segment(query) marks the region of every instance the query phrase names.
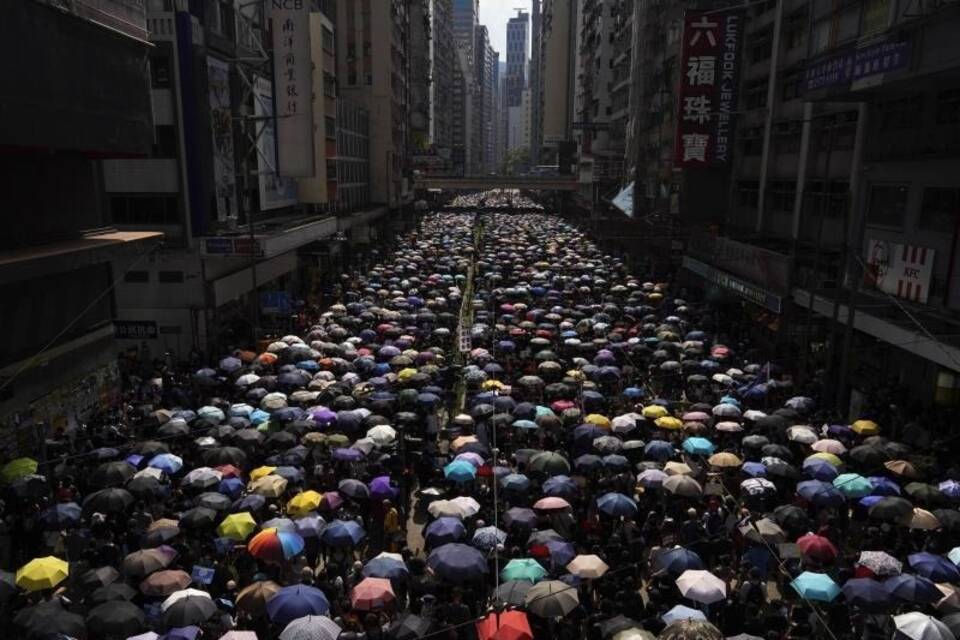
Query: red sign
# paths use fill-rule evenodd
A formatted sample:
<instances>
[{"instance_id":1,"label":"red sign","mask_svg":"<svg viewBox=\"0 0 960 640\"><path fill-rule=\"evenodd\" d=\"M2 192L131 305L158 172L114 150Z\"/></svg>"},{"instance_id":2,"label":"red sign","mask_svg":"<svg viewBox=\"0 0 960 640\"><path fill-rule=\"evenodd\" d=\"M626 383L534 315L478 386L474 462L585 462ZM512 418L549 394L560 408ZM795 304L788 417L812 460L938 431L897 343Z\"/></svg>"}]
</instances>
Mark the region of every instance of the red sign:
<instances>
[{"instance_id":1,"label":"red sign","mask_svg":"<svg viewBox=\"0 0 960 640\"><path fill-rule=\"evenodd\" d=\"M687 168L721 167L730 164L733 151L734 116L736 108L739 81L740 49L744 20L742 11L731 11L700 13L685 12L681 51L680 77L676 115L677 127L675 138L674 163L676 167Z\"/></svg>"}]
</instances>

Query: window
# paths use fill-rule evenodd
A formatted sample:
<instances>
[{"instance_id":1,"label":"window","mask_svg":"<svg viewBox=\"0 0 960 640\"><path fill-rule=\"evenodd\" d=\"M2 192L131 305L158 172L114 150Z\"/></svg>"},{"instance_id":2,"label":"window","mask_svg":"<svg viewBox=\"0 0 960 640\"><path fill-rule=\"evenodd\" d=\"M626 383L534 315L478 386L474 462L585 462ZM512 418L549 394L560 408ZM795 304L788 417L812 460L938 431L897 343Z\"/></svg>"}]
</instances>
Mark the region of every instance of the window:
<instances>
[{"instance_id":1,"label":"window","mask_svg":"<svg viewBox=\"0 0 960 640\"><path fill-rule=\"evenodd\" d=\"M814 25L811 30L811 55L816 55L823 52L828 49L830 45L831 25L830 18L821 20Z\"/></svg>"},{"instance_id":2,"label":"window","mask_svg":"<svg viewBox=\"0 0 960 640\"><path fill-rule=\"evenodd\" d=\"M772 49L772 41L768 33L767 35L760 36L761 39L750 48L750 55L752 63L757 63L765 61L771 57Z\"/></svg>"},{"instance_id":3,"label":"window","mask_svg":"<svg viewBox=\"0 0 960 640\"><path fill-rule=\"evenodd\" d=\"M157 55L151 58L150 62L151 68L151 83L153 88L170 88L171 84L171 65L169 56L165 55Z\"/></svg>"},{"instance_id":4,"label":"window","mask_svg":"<svg viewBox=\"0 0 960 640\"><path fill-rule=\"evenodd\" d=\"M800 97L802 90L802 81L803 79L801 75L796 75L792 76L789 76L784 79L781 91L781 101L787 101Z\"/></svg>"},{"instance_id":5,"label":"window","mask_svg":"<svg viewBox=\"0 0 960 640\"><path fill-rule=\"evenodd\" d=\"M149 282L149 271L143 270L133 270L125 272L124 276L124 281L130 283L144 283Z\"/></svg>"},{"instance_id":6,"label":"window","mask_svg":"<svg viewBox=\"0 0 960 640\"><path fill-rule=\"evenodd\" d=\"M921 125L922 99L920 94L878 103L879 118L881 130L899 130L917 128Z\"/></svg>"},{"instance_id":7,"label":"window","mask_svg":"<svg viewBox=\"0 0 960 640\"><path fill-rule=\"evenodd\" d=\"M183 271L176 270L178 271L158 271L158 282L165 283L182 283L184 280L184 275Z\"/></svg>"},{"instance_id":8,"label":"window","mask_svg":"<svg viewBox=\"0 0 960 640\"><path fill-rule=\"evenodd\" d=\"M889 8L890 0L864 0L863 5L861 35L865 36L875 34L887 28L889 17Z\"/></svg>"},{"instance_id":9,"label":"window","mask_svg":"<svg viewBox=\"0 0 960 640\"><path fill-rule=\"evenodd\" d=\"M919 228L933 231L950 232L954 229L958 215L960 215L960 188L929 187L924 189L918 224Z\"/></svg>"},{"instance_id":10,"label":"window","mask_svg":"<svg viewBox=\"0 0 960 640\"><path fill-rule=\"evenodd\" d=\"M739 181L737 185L738 205L746 207L758 207L759 181Z\"/></svg>"},{"instance_id":11,"label":"window","mask_svg":"<svg viewBox=\"0 0 960 640\"><path fill-rule=\"evenodd\" d=\"M826 218L842 218L846 216L848 197L849 183L845 181L833 181L826 183L819 181L810 181L806 186L804 201L804 208L807 220L822 216Z\"/></svg>"},{"instance_id":12,"label":"window","mask_svg":"<svg viewBox=\"0 0 960 640\"><path fill-rule=\"evenodd\" d=\"M960 89L948 89L939 92L937 95L936 110L936 124L943 124L960 123Z\"/></svg>"},{"instance_id":13,"label":"window","mask_svg":"<svg viewBox=\"0 0 960 640\"><path fill-rule=\"evenodd\" d=\"M875 184L870 187L867 218L868 222L883 226L902 227L906 210L909 184Z\"/></svg>"},{"instance_id":14,"label":"window","mask_svg":"<svg viewBox=\"0 0 960 640\"><path fill-rule=\"evenodd\" d=\"M795 182L791 181L771 181L768 191L768 201L770 209L774 211L778 211L789 212L793 210L796 192Z\"/></svg>"}]
</instances>

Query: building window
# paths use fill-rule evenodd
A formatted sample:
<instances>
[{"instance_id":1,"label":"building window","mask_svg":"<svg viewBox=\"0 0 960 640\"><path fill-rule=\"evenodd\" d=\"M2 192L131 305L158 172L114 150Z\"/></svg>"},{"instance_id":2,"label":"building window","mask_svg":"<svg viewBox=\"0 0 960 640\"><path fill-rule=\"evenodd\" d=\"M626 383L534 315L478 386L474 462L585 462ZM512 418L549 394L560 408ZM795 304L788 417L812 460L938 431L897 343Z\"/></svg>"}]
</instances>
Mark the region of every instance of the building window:
<instances>
[{"instance_id":1,"label":"building window","mask_svg":"<svg viewBox=\"0 0 960 640\"><path fill-rule=\"evenodd\" d=\"M870 187L867 220L873 224L899 228L903 226L906 210L909 184L875 184Z\"/></svg>"},{"instance_id":2,"label":"building window","mask_svg":"<svg viewBox=\"0 0 960 640\"><path fill-rule=\"evenodd\" d=\"M929 187L924 189L922 203L918 223L918 227L925 230L944 232L951 232L955 228L957 217L960 213L960 188Z\"/></svg>"},{"instance_id":3,"label":"building window","mask_svg":"<svg viewBox=\"0 0 960 640\"><path fill-rule=\"evenodd\" d=\"M795 181L771 181L769 191L769 203L770 209L774 211L789 212L793 210L796 193Z\"/></svg>"},{"instance_id":4,"label":"building window","mask_svg":"<svg viewBox=\"0 0 960 640\"><path fill-rule=\"evenodd\" d=\"M938 92L937 96L936 109L936 124L947 124L960 123L960 89L949 89Z\"/></svg>"},{"instance_id":5,"label":"building window","mask_svg":"<svg viewBox=\"0 0 960 640\"><path fill-rule=\"evenodd\" d=\"M820 216L827 218L844 218L847 210L849 183L845 181L833 181L826 183L819 181L812 181L807 184L804 200L804 208L807 219L813 219Z\"/></svg>"},{"instance_id":6,"label":"building window","mask_svg":"<svg viewBox=\"0 0 960 640\"><path fill-rule=\"evenodd\" d=\"M128 283L145 283L149 282L149 271L143 270L129 270L124 275L124 281Z\"/></svg>"},{"instance_id":7,"label":"building window","mask_svg":"<svg viewBox=\"0 0 960 640\"><path fill-rule=\"evenodd\" d=\"M831 20L828 18L819 21L811 28L811 55L816 55L825 51L829 48L830 44L831 28Z\"/></svg>"},{"instance_id":8,"label":"building window","mask_svg":"<svg viewBox=\"0 0 960 640\"><path fill-rule=\"evenodd\" d=\"M170 88L171 84L171 68L170 57L164 53L153 56L150 61L151 81L152 87L156 89L165 88Z\"/></svg>"},{"instance_id":9,"label":"building window","mask_svg":"<svg viewBox=\"0 0 960 640\"><path fill-rule=\"evenodd\" d=\"M184 275L183 271L175 270L167 271L158 271L158 282L165 283L182 283L184 280Z\"/></svg>"},{"instance_id":10,"label":"building window","mask_svg":"<svg viewBox=\"0 0 960 640\"><path fill-rule=\"evenodd\" d=\"M922 121L918 116L922 111L922 94L917 94L908 97L885 101L878 104L880 126L881 130L898 130L918 128Z\"/></svg>"},{"instance_id":11,"label":"building window","mask_svg":"<svg viewBox=\"0 0 960 640\"><path fill-rule=\"evenodd\" d=\"M754 208L758 206L759 181L739 181L737 184L738 204L741 206Z\"/></svg>"},{"instance_id":12,"label":"building window","mask_svg":"<svg viewBox=\"0 0 960 640\"><path fill-rule=\"evenodd\" d=\"M797 75L793 76L789 76L784 79L781 94L781 101L787 101L798 98L802 93L802 83L803 79L801 75Z\"/></svg>"},{"instance_id":13,"label":"building window","mask_svg":"<svg viewBox=\"0 0 960 640\"><path fill-rule=\"evenodd\" d=\"M866 36L875 34L887 28L889 17L889 8L890 0L864 0L863 5L861 35Z\"/></svg>"}]
</instances>

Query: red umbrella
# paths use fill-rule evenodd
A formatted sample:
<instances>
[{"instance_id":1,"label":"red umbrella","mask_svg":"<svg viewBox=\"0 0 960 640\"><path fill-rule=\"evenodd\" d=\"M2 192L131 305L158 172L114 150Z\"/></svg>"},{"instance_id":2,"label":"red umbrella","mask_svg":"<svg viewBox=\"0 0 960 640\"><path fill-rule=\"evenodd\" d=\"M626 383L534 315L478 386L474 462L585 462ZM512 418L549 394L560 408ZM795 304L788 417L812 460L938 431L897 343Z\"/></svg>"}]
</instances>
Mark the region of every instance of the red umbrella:
<instances>
[{"instance_id":1,"label":"red umbrella","mask_svg":"<svg viewBox=\"0 0 960 640\"><path fill-rule=\"evenodd\" d=\"M823 562L832 562L838 557L838 549L825 537L814 534L808 534L797 539L797 544L802 551L803 555L811 559Z\"/></svg>"},{"instance_id":2,"label":"red umbrella","mask_svg":"<svg viewBox=\"0 0 960 640\"><path fill-rule=\"evenodd\" d=\"M480 640L532 640L533 634L525 613L518 611L505 611L500 613L493 612L476 624L477 633Z\"/></svg>"},{"instance_id":3,"label":"red umbrella","mask_svg":"<svg viewBox=\"0 0 960 640\"><path fill-rule=\"evenodd\" d=\"M226 464L215 467L215 470L220 471L223 477L224 478L235 477L239 478L242 477L242 473L240 469L235 466L231 464Z\"/></svg>"},{"instance_id":4,"label":"red umbrella","mask_svg":"<svg viewBox=\"0 0 960 640\"><path fill-rule=\"evenodd\" d=\"M354 609L361 610L371 610L386 607L394 602L395 596L389 579L381 578L367 577L355 586L351 595L351 602Z\"/></svg>"}]
</instances>

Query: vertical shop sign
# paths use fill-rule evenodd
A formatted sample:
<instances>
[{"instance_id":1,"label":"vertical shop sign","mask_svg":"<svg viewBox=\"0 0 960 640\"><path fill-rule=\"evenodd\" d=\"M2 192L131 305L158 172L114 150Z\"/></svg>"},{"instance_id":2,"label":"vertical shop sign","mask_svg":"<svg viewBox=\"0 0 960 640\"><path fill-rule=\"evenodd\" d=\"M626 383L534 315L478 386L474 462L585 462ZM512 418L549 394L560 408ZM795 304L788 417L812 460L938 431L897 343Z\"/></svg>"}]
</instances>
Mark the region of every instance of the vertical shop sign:
<instances>
[{"instance_id":1,"label":"vertical shop sign","mask_svg":"<svg viewBox=\"0 0 960 640\"><path fill-rule=\"evenodd\" d=\"M733 150L733 133L739 81L740 52L744 18L741 10L703 13L685 12L682 38L680 75L677 107L674 164L681 168L723 167L729 165Z\"/></svg>"}]
</instances>

